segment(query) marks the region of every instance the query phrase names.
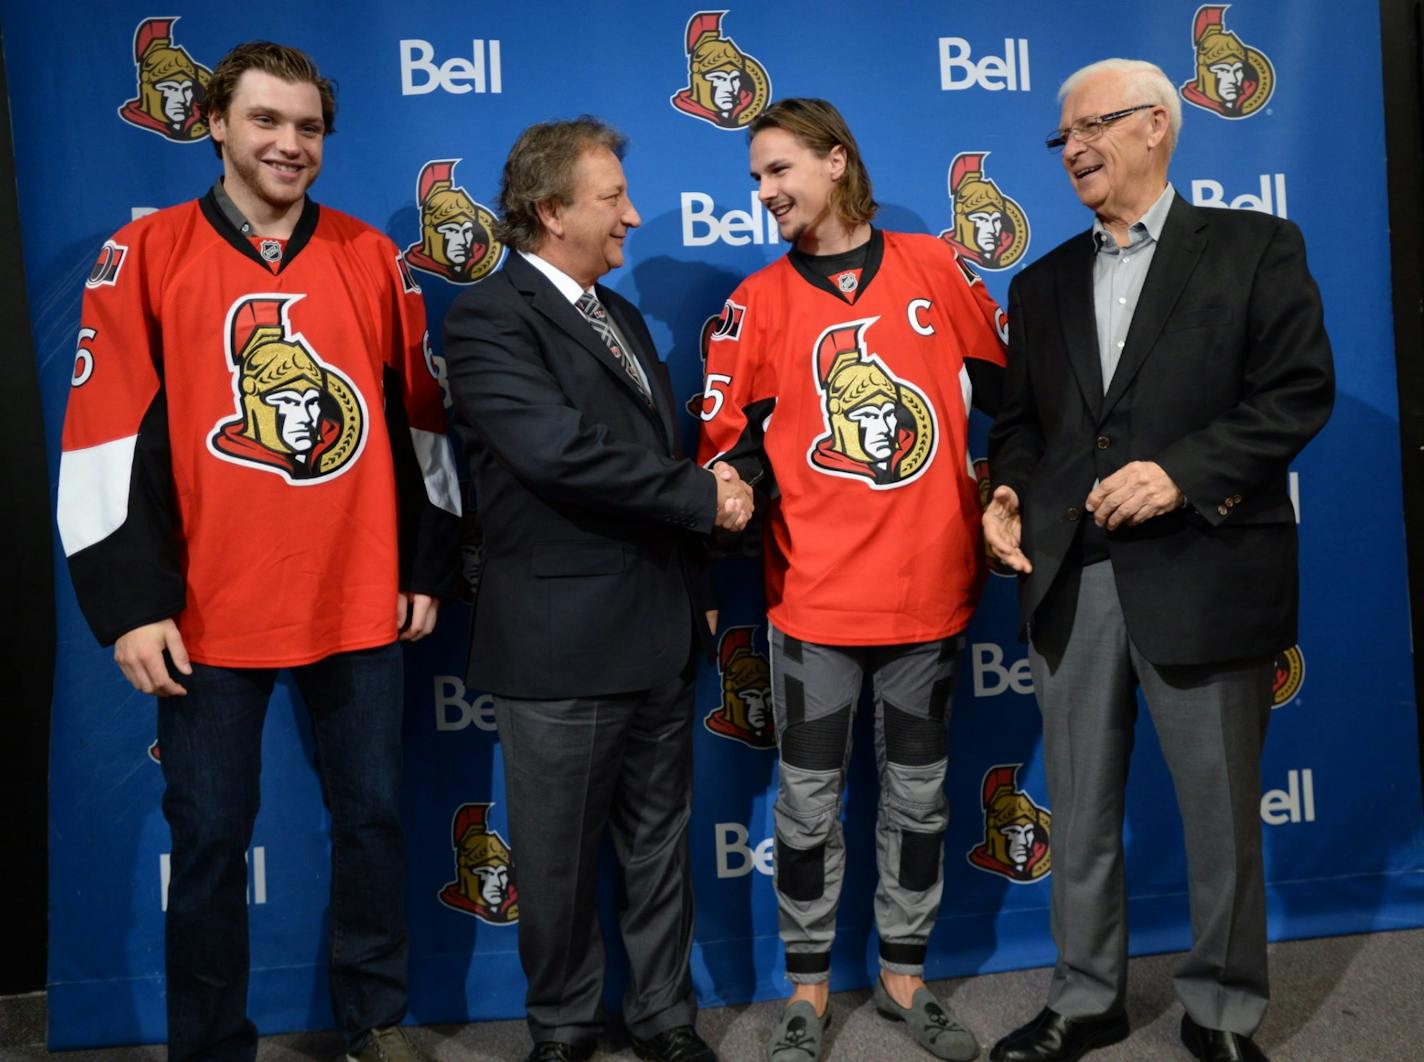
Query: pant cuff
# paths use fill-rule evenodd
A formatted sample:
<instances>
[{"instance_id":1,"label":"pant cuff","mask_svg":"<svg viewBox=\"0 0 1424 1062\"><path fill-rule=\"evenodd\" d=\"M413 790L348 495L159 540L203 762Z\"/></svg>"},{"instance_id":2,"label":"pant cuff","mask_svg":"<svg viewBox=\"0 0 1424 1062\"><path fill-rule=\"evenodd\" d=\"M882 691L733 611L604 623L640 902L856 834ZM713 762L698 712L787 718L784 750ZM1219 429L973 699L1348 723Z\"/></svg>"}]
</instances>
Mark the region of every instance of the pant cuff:
<instances>
[{"instance_id":1,"label":"pant cuff","mask_svg":"<svg viewBox=\"0 0 1424 1062\"><path fill-rule=\"evenodd\" d=\"M788 952L786 954L786 965L787 977L794 984L815 984L829 980L831 955L829 951L819 952Z\"/></svg>"},{"instance_id":2,"label":"pant cuff","mask_svg":"<svg viewBox=\"0 0 1424 1062\"><path fill-rule=\"evenodd\" d=\"M879 945L879 954L881 966L894 972L905 973L917 973L922 972L927 952L927 941L890 941L880 940Z\"/></svg>"}]
</instances>

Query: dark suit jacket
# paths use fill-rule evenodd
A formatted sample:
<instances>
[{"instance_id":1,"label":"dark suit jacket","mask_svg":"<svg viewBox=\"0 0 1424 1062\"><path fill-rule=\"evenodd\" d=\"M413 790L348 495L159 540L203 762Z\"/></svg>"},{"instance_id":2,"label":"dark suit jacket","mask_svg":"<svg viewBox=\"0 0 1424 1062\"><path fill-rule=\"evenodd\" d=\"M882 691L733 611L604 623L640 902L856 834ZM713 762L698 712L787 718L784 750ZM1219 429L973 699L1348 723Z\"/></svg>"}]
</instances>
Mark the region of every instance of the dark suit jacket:
<instances>
[{"instance_id":1,"label":"dark suit jacket","mask_svg":"<svg viewBox=\"0 0 1424 1062\"><path fill-rule=\"evenodd\" d=\"M1302 235L1293 223L1260 213L1193 207L1177 194L1168 215L1109 392L1103 393L1092 284L1094 247L1090 231L1072 238L1017 275L1010 288L1010 340L1004 404L989 437L993 482L1014 487L1022 505L1024 551L1035 567L1020 583L1021 621L1028 626L1072 550L1092 485L1135 459L1157 462L1189 498L1184 508L1109 534L1109 550L1129 633L1146 657L1157 664L1194 664L1273 654L1296 641L1298 586L1295 518L1288 491L1287 465L1325 422L1333 405L1334 375L1318 290L1307 270Z\"/></svg>"},{"instance_id":2,"label":"dark suit jacket","mask_svg":"<svg viewBox=\"0 0 1424 1062\"><path fill-rule=\"evenodd\" d=\"M632 347L653 388L652 407L580 314L540 272L512 250L503 269L457 297L446 318L444 347L457 427L465 441L484 536L485 558L476 597L467 680L473 686L513 698L544 699L603 695L651 688L674 677L687 665L695 640L711 650L703 612L712 607L702 535L712 530L716 508L716 480L678 452L670 381L640 314L627 300L599 285L596 293Z\"/></svg>"}]
</instances>

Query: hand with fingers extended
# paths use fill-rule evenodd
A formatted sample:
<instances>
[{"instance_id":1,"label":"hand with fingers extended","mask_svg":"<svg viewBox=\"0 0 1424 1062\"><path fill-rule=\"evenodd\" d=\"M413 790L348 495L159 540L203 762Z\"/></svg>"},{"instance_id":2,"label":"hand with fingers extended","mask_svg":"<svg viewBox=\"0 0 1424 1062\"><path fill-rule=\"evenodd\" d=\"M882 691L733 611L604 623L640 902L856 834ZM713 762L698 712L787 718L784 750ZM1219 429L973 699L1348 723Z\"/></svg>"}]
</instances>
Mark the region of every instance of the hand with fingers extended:
<instances>
[{"instance_id":1,"label":"hand with fingers extended","mask_svg":"<svg viewBox=\"0 0 1424 1062\"><path fill-rule=\"evenodd\" d=\"M1098 483L1086 498L1085 507L1098 525L1113 530L1123 525L1136 526L1150 519L1181 507L1185 502L1185 495L1160 465L1150 461L1135 461L1129 463Z\"/></svg>"},{"instance_id":2,"label":"hand with fingers extended","mask_svg":"<svg viewBox=\"0 0 1424 1062\"><path fill-rule=\"evenodd\" d=\"M1007 486L998 486L981 516L985 540L993 555L1014 571L1027 574L1032 572L1032 565L1021 549L1022 522L1017 492Z\"/></svg>"},{"instance_id":3,"label":"hand with fingers extended","mask_svg":"<svg viewBox=\"0 0 1424 1062\"><path fill-rule=\"evenodd\" d=\"M184 675L192 675L192 668L181 635L173 619L166 619L138 627L125 633L115 643L115 659L126 679L140 692L165 697L186 695L186 690L172 675L164 658L166 652L175 670Z\"/></svg>"},{"instance_id":4,"label":"hand with fingers extended","mask_svg":"<svg viewBox=\"0 0 1424 1062\"><path fill-rule=\"evenodd\" d=\"M754 501L751 487L743 481L735 468L725 462L718 462L710 468L717 482L717 508L715 526L725 531L740 532L745 528L754 511Z\"/></svg>"}]
</instances>

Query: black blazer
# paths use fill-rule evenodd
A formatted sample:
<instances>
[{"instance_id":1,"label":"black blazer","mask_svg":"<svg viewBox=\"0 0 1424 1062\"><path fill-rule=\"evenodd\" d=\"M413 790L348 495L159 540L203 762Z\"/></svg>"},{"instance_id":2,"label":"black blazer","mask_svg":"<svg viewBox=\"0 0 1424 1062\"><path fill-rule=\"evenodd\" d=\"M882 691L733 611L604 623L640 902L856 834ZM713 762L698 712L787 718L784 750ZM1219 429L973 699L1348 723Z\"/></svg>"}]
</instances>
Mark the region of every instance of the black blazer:
<instances>
[{"instance_id":1,"label":"black blazer","mask_svg":"<svg viewBox=\"0 0 1424 1062\"><path fill-rule=\"evenodd\" d=\"M1020 581L1021 622L1027 627L1071 551L1092 485L1134 459L1156 461L1188 497L1184 508L1109 534L1109 550L1129 633L1146 658L1158 664L1206 663L1275 653L1296 641L1298 591L1296 526L1288 490L1287 465L1327 420L1334 397L1333 364L1318 289L1308 272L1302 236L1294 223L1256 212L1193 207L1177 194L1170 209L1110 389L1103 394L1092 285L1094 247L1090 231L1072 238L1026 269L1010 284L1010 339L1004 404L989 436L992 482L1016 489L1023 514L1023 548L1035 570Z\"/></svg>"},{"instance_id":2,"label":"black blazer","mask_svg":"<svg viewBox=\"0 0 1424 1062\"><path fill-rule=\"evenodd\" d=\"M467 680L472 686L514 698L545 699L603 695L649 688L672 678L687 665L695 641L711 652L704 611L713 608L703 542L715 519L715 477L680 455L670 381L641 316L629 302L601 285L595 290L645 370L653 391L652 405L579 313L540 272L512 250L502 270L457 297L446 318L444 346L456 426L465 442L486 548L476 599Z\"/></svg>"}]
</instances>

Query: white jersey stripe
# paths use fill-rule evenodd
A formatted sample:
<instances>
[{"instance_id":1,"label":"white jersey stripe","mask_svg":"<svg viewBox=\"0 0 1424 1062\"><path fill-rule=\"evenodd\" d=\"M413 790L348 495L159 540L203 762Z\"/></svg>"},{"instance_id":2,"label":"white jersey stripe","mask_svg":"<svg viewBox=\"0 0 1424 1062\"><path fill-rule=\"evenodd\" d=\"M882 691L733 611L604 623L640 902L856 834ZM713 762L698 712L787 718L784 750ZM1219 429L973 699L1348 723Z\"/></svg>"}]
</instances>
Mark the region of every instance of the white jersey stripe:
<instances>
[{"instance_id":1,"label":"white jersey stripe","mask_svg":"<svg viewBox=\"0 0 1424 1062\"><path fill-rule=\"evenodd\" d=\"M126 521L137 434L90 447L63 452L61 456L58 493L57 522L66 558L105 539Z\"/></svg>"},{"instance_id":2,"label":"white jersey stripe","mask_svg":"<svg viewBox=\"0 0 1424 1062\"><path fill-rule=\"evenodd\" d=\"M461 508L458 479L446 436L411 427L411 434L414 448L422 473L428 498L431 504L457 517L461 515Z\"/></svg>"}]
</instances>

